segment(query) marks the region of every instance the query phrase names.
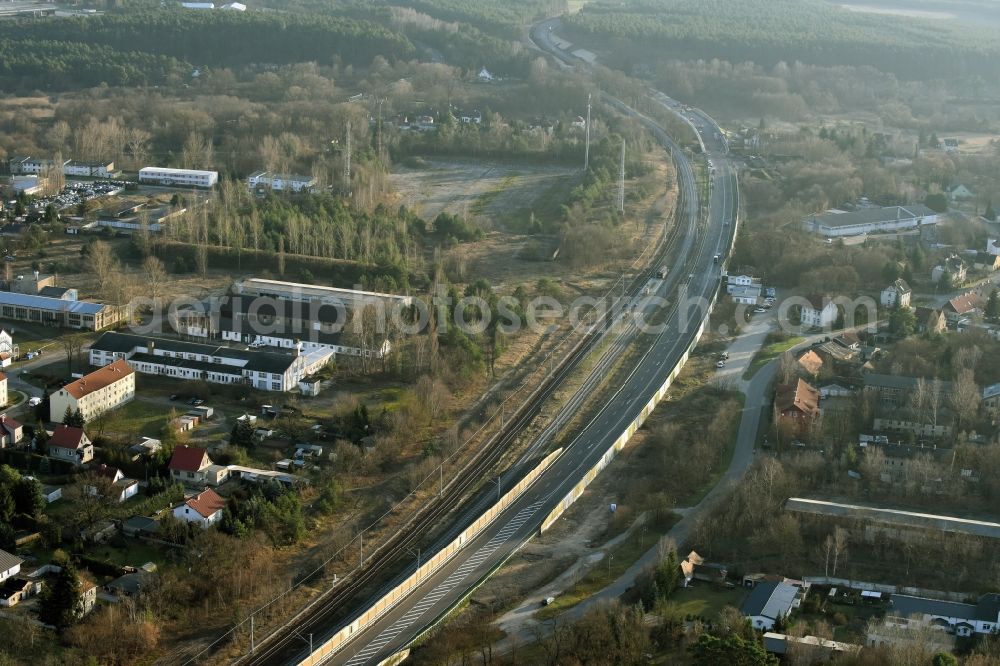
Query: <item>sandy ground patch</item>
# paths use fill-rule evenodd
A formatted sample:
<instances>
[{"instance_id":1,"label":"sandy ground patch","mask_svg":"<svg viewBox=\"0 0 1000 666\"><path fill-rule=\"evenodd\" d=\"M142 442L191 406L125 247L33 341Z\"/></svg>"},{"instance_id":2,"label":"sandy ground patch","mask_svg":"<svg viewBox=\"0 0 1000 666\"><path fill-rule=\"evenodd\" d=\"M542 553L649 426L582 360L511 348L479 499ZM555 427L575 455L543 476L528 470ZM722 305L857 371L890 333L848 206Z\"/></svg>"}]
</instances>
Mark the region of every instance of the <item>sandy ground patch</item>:
<instances>
[{"instance_id":1,"label":"sandy ground patch","mask_svg":"<svg viewBox=\"0 0 1000 666\"><path fill-rule=\"evenodd\" d=\"M512 163L429 159L427 169L412 169L400 167L390 177L392 185L397 191L400 203L415 211L424 219L432 219L442 212L470 217L477 214L487 217L502 215L506 211L528 207L558 180L572 175L576 170L565 166L537 165L525 163ZM477 205L477 201L485 195L488 200Z\"/></svg>"}]
</instances>

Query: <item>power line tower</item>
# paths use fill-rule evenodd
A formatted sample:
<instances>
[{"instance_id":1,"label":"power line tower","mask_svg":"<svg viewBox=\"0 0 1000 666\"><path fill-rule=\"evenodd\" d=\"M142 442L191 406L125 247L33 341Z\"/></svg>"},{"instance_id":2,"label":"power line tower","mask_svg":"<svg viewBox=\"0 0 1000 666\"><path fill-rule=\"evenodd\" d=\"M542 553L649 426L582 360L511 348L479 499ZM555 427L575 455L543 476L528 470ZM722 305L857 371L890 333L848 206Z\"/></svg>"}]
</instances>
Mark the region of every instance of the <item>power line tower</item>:
<instances>
[{"instance_id":1,"label":"power line tower","mask_svg":"<svg viewBox=\"0 0 1000 666\"><path fill-rule=\"evenodd\" d=\"M585 130L586 135L585 146L585 158L584 171L588 171L589 165L590 135L591 131L591 95L588 94L587 112Z\"/></svg>"},{"instance_id":2,"label":"power line tower","mask_svg":"<svg viewBox=\"0 0 1000 666\"><path fill-rule=\"evenodd\" d=\"M617 202L618 209L620 213L624 213L625 185L625 141L623 138L622 143L620 159L620 163L619 184Z\"/></svg>"},{"instance_id":3,"label":"power line tower","mask_svg":"<svg viewBox=\"0 0 1000 666\"><path fill-rule=\"evenodd\" d=\"M344 157L343 177L345 186L349 191L351 180L351 158L352 148L351 125L350 119L346 124L346 135Z\"/></svg>"}]
</instances>

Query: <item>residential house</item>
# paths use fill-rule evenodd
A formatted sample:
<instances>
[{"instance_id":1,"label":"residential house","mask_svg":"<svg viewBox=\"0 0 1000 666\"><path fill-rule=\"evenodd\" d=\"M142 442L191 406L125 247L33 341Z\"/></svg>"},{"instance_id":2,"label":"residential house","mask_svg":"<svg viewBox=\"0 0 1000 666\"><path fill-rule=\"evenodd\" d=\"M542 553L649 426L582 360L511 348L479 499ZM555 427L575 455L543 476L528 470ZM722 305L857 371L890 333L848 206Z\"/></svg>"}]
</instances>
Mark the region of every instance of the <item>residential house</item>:
<instances>
[{"instance_id":1,"label":"residential house","mask_svg":"<svg viewBox=\"0 0 1000 666\"><path fill-rule=\"evenodd\" d=\"M987 272L994 272L1000 269L1000 255L992 254L985 252L977 252L973 261L973 267L975 270Z\"/></svg>"},{"instance_id":2,"label":"residential house","mask_svg":"<svg viewBox=\"0 0 1000 666\"><path fill-rule=\"evenodd\" d=\"M76 176L100 178L112 178L116 173L114 161L81 161L71 160L64 165L63 170L65 175L70 176Z\"/></svg>"},{"instance_id":3,"label":"residential house","mask_svg":"<svg viewBox=\"0 0 1000 666\"><path fill-rule=\"evenodd\" d=\"M199 486L209 485L216 486L226 481L229 475L228 470L225 466L216 465L212 462L204 448L181 445L175 448L168 466L172 480L190 485Z\"/></svg>"},{"instance_id":4,"label":"residential house","mask_svg":"<svg viewBox=\"0 0 1000 666\"><path fill-rule=\"evenodd\" d=\"M756 287L759 289L763 287L760 279L747 275L726 275L726 287L727 293L732 294L734 289L741 287Z\"/></svg>"},{"instance_id":5,"label":"residential house","mask_svg":"<svg viewBox=\"0 0 1000 666\"><path fill-rule=\"evenodd\" d=\"M29 580L18 577L11 577L0 583L0 607L11 607L16 605L22 601L38 594L41 590L41 582Z\"/></svg>"},{"instance_id":6,"label":"residential house","mask_svg":"<svg viewBox=\"0 0 1000 666\"><path fill-rule=\"evenodd\" d=\"M64 425L57 425L47 443L49 456L60 460L64 460L79 465L85 464L93 459L94 453L93 445L82 428Z\"/></svg>"},{"instance_id":7,"label":"residential house","mask_svg":"<svg viewBox=\"0 0 1000 666\"><path fill-rule=\"evenodd\" d=\"M141 436L135 444L129 447L129 451L132 455L134 461L144 456L151 456L158 452L162 447L161 440L145 436Z\"/></svg>"},{"instance_id":8,"label":"residential house","mask_svg":"<svg viewBox=\"0 0 1000 666\"><path fill-rule=\"evenodd\" d=\"M741 606L741 613L750 620L753 627L759 630L769 631L773 629L776 623L780 622L789 616L795 604L799 589L791 585L783 582L765 582L755 586Z\"/></svg>"},{"instance_id":9,"label":"residential house","mask_svg":"<svg viewBox=\"0 0 1000 666\"><path fill-rule=\"evenodd\" d=\"M13 341L12 335L4 329L0 329L0 367L8 367L19 355L19 347ZM0 404L7 404L5 400Z\"/></svg>"},{"instance_id":10,"label":"residential house","mask_svg":"<svg viewBox=\"0 0 1000 666\"><path fill-rule=\"evenodd\" d=\"M152 583L154 574L141 568L140 570L124 574L118 578L111 581L104 586L105 595L101 595L103 599L116 603L127 597L136 597L141 591Z\"/></svg>"},{"instance_id":11,"label":"residential house","mask_svg":"<svg viewBox=\"0 0 1000 666\"><path fill-rule=\"evenodd\" d=\"M761 288L758 286L728 286L727 291L735 303L750 305L754 305L759 302L761 294Z\"/></svg>"},{"instance_id":12,"label":"residential house","mask_svg":"<svg viewBox=\"0 0 1000 666\"><path fill-rule=\"evenodd\" d=\"M3 413L0 417L0 440L6 445L14 445L20 442L23 437L23 427L21 423Z\"/></svg>"},{"instance_id":13,"label":"residential house","mask_svg":"<svg viewBox=\"0 0 1000 666\"><path fill-rule=\"evenodd\" d=\"M777 385L774 402L775 423L789 423L796 434L801 434L807 431L813 420L820 415L819 403L820 399L819 391L802 379L798 379L795 383Z\"/></svg>"},{"instance_id":14,"label":"residential house","mask_svg":"<svg viewBox=\"0 0 1000 666\"><path fill-rule=\"evenodd\" d=\"M925 414L917 414L913 410L885 404L878 404L875 408L873 427L877 431L898 434L908 433L921 437L938 439L951 436L954 432L953 424L954 418L953 414L949 408L943 405L939 406L935 417L927 419Z\"/></svg>"},{"instance_id":15,"label":"residential house","mask_svg":"<svg viewBox=\"0 0 1000 666\"><path fill-rule=\"evenodd\" d=\"M918 378L902 376L867 373L864 378L864 393L876 396L879 403L888 408L897 408L908 407L910 394L917 389L921 382ZM927 392L935 392L939 394L941 405L946 402L945 397L951 393L951 382L928 380L923 380Z\"/></svg>"},{"instance_id":16,"label":"residential house","mask_svg":"<svg viewBox=\"0 0 1000 666\"><path fill-rule=\"evenodd\" d=\"M137 494L139 489L138 481L124 476L120 469L103 464L92 471L98 478L103 480L100 485L108 484L107 492L119 503L123 502ZM85 485L84 490L90 495L99 495L103 490L98 483Z\"/></svg>"},{"instance_id":17,"label":"residential house","mask_svg":"<svg viewBox=\"0 0 1000 666\"><path fill-rule=\"evenodd\" d=\"M251 190L262 189L269 189L275 191L282 191L301 192L314 190L317 184L317 179L313 176L308 176L289 174L278 174L265 171L259 171L250 175L247 180L248 186Z\"/></svg>"},{"instance_id":18,"label":"residential house","mask_svg":"<svg viewBox=\"0 0 1000 666\"><path fill-rule=\"evenodd\" d=\"M967 268L961 258L956 255L952 255L944 260L941 264L936 265L931 272L931 280L934 284L940 282L945 275L949 276L951 284L958 285L966 281L967 277Z\"/></svg>"},{"instance_id":19,"label":"residential house","mask_svg":"<svg viewBox=\"0 0 1000 666\"><path fill-rule=\"evenodd\" d=\"M797 362L802 371L815 378L819 373L823 366L823 360L819 354L814 350L810 349L800 355Z\"/></svg>"},{"instance_id":20,"label":"residential house","mask_svg":"<svg viewBox=\"0 0 1000 666\"><path fill-rule=\"evenodd\" d=\"M932 335L942 333L947 330L947 321L942 311L938 309L919 306L915 308L915 315L917 332L922 333L927 333Z\"/></svg>"},{"instance_id":21,"label":"residential house","mask_svg":"<svg viewBox=\"0 0 1000 666\"><path fill-rule=\"evenodd\" d=\"M70 413L80 412L87 423L101 415L131 401L135 395L135 373L129 363L122 359L119 359L66 385L50 396L50 421L61 422L68 409Z\"/></svg>"},{"instance_id":22,"label":"residential house","mask_svg":"<svg viewBox=\"0 0 1000 666\"><path fill-rule=\"evenodd\" d=\"M975 292L968 292L950 299L943 307L942 312L946 320L950 324L955 325L962 319L970 317L978 314L984 305L980 296Z\"/></svg>"},{"instance_id":23,"label":"residential house","mask_svg":"<svg viewBox=\"0 0 1000 666\"><path fill-rule=\"evenodd\" d=\"M680 565L681 571L684 579L683 584L686 588L694 580L698 580L724 586L727 580L728 566L718 563L706 562L696 551L692 551Z\"/></svg>"},{"instance_id":24,"label":"residential house","mask_svg":"<svg viewBox=\"0 0 1000 666\"><path fill-rule=\"evenodd\" d=\"M948 189L947 194L949 200L953 202L960 201L966 201L975 199L976 195L964 184L958 184Z\"/></svg>"},{"instance_id":25,"label":"residential house","mask_svg":"<svg viewBox=\"0 0 1000 666\"><path fill-rule=\"evenodd\" d=\"M884 288L881 293L880 300L881 304L885 307L894 308L902 308L909 307L912 295L912 291L907 283L902 279L897 279L891 284Z\"/></svg>"},{"instance_id":26,"label":"residential house","mask_svg":"<svg viewBox=\"0 0 1000 666\"><path fill-rule=\"evenodd\" d=\"M983 594L975 604L971 604L931 599L913 596L896 594L891 595L886 615L887 621L897 620L906 623L912 622L937 628L960 637L969 637L975 634L989 635L1000 632L1000 593Z\"/></svg>"},{"instance_id":27,"label":"residential house","mask_svg":"<svg viewBox=\"0 0 1000 666\"><path fill-rule=\"evenodd\" d=\"M217 523L222 519L227 502L212 489L206 488L205 490L187 500L173 509L173 516L178 519L199 524L203 528L207 528Z\"/></svg>"},{"instance_id":28,"label":"residential house","mask_svg":"<svg viewBox=\"0 0 1000 666\"><path fill-rule=\"evenodd\" d=\"M981 404L981 408L994 419L1000 418L1000 383L986 386L982 391Z\"/></svg>"},{"instance_id":29,"label":"residential house","mask_svg":"<svg viewBox=\"0 0 1000 666\"><path fill-rule=\"evenodd\" d=\"M939 482L944 475L948 474L954 464L956 454L954 449L932 445L916 444L912 445L899 442L889 442L885 437L871 437L861 436L859 446L864 456L868 456L877 451L881 453L881 468L878 472L881 481L885 483L918 482L926 485L932 482Z\"/></svg>"},{"instance_id":30,"label":"residential house","mask_svg":"<svg viewBox=\"0 0 1000 666\"><path fill-rule=\"evenodd\" d=\"M837 318L838 314L838 309L834 302L826 295L811 295L806 298L807 303L802 305L800 309L800 321L803 327L812 328L820 328L833 325Z\"/></svg>"},{"instance_id":31,"label":"residential house","mask_svg":"<svg viewBox=\"0 0 1000 666\"><path fill-rule=\"evenodd\" d=\"M17 575L20 571L23 560L14 555L3 550L0 550L0 582L4 581L12 577Z\"/></svg>"}]
</instances>

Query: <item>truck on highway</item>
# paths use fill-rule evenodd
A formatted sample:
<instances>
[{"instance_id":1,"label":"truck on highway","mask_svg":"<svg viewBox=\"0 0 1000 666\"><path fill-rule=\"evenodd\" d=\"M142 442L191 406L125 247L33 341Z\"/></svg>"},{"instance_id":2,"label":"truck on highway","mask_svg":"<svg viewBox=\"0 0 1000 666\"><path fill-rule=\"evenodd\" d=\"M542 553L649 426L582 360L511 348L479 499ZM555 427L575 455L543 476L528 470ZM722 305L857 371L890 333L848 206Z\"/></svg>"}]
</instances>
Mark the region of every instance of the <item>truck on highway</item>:
<instances>
[{"instance_id":1,"label":"truck on highway","mask_svg":"<svg viewBox=\"0 0 1000 666\"><path fill-rule=\"evenodd\" d=\"M668 268L665 264L658 269L656 274L658 278L663 279L667 277L668 272Z\"/></svg>"}]
</instances>

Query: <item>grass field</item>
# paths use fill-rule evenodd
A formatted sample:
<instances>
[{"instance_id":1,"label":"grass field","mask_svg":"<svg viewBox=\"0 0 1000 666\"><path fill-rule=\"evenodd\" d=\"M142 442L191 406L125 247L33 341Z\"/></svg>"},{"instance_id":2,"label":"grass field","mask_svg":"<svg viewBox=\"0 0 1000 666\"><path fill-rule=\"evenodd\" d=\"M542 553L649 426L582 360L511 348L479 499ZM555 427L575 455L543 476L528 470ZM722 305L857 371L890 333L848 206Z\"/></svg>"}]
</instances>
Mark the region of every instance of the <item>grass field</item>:
<instances>
[{"instance_id":1,"label":"grass field","mask_svg":"<svg viewBox=\"0 0 1000 666\"><path fill-rule=\"evenodd\" d=\"M684 616L702 617L710 620L714 619L725 606L732 606L738 608L747 595L747 590L740 587L734 589L722 588L706 583L696 581L692 587L684 588L678 588L668 600Z\"/></svg>"},{"instance_id":2,"label":"grass field","mask_svg":"<svg viewBox=\"0 0 1000 666\"><path fill-rule=\"evenodd\" d=\"M106 426L108 432L115 432L121 434L129 435L133 433L153 437L159 437L163 426L168 420L170 413L167 408L138 400L134 400L125 406L106 415L108 419ZM179 413L183 413L183 404L177 407Z\"/></svg>"},{"instance_id":3,"label":"grass field","mask_svg":"<svg viewBox=\"0 0 1000 666\"><path fill-rule=\"evenodd\" d=\"M745 380L749 380L765 365L790 349L803 342L805 338L797 336L784 341L771 343L757 352L742 377Z\"/></svg>"}]
</instances>

